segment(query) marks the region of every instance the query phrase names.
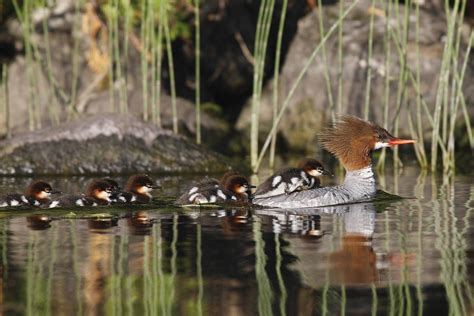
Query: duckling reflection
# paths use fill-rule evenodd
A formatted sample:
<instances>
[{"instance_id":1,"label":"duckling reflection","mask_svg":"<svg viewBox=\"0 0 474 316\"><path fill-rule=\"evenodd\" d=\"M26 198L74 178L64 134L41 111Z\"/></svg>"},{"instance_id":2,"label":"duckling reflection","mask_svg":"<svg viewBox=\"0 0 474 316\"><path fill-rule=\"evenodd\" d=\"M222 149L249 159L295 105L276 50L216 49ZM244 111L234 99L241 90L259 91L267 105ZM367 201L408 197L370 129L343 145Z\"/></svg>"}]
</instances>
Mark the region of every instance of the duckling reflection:
<instances>
[{"instance_id":1,"label":"duckling reflection","mask_svg":"<svg viewBox=\"0 0 474 316\"><path fill-rule=\"evenodd\" d=\"M129 227L130 231L131 234L136 235L148 235L151 233L151 229L153 225L156 221L156 219L150 217L148 213L144 211L139 211L132 213L130 217L128 217L127 223Z\"/></svg>"},{"instance_id":2,"label":"duckling reflection","mask_svg":"<svg viewBox=\"0 0 474 316\"><path fill-rule=\"evenodd\" d=\"M29 216L25 219L27 219L27 225L30 229L35 230L44 230L50 228L51 226L50 224L52 220L48 215L41 214L39 215L35 215Z\"/></svg>"},{"instance_id":3,"label":"duckling reflection","mask_svg":"<svg viewBox=\"0 0 474 316\"><path fill-rule=\"evenodd\" d=\"M107 230L118 225L118 218L114 217L109 217L107 218L97 218L89 219L88 221L88 225L89 229L93 232L99 233L103 233L107 232Z\"/></svg>"},{"instance_id":4,"label":"duckling reflection","mask_svg":"<svg viewBox=\"0 0 474 316\"><path fill-rule=\"evenodd\" d=\"M245 230L248 229L249 221L251 215L248 210L232 210L227 212L226 216L223 216L221 220L221 224L224 235L228 236L232 236L236 235Z\"/></svg>"}]
</instances>

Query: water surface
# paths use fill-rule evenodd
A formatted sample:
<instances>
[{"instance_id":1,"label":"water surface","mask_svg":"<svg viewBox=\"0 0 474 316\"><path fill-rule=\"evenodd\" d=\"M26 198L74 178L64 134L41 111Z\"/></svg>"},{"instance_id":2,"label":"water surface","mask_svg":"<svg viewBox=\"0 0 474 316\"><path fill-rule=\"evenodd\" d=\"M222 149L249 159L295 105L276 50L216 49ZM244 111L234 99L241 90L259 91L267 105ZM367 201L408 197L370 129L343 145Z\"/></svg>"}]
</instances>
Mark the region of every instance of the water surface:
<instances>
[{"instance_id":1,"label":"water surface","mask_svg":"<svg viewBox=\"0 0 474 316\"><path fill-rule=\"evenodd\" d=\"M172 198L159 198L156 205L144 208L99 208L88 211L66 210L32 210L0 211L0 313L5 315L42 314L131 315L357 315L376 314L431 315L444 314L467 315L473 313L474 251L474 187L471 175L451 177L425 175L415 168L407 168L399 174L387 173L378 177L379 188L409 198L401 200L358 204L333 208L310 209L303 212L237 209L201 209L188 210L165 206ZM163 187L159 196L174 197L196 177L168 177L155 177ZM48 178L53 185L66 192L77 192L90 179L84 178ZM0 193L16 191L24 187L31 179L25 178L0 178Z\"/></svg>"}]
</instances>

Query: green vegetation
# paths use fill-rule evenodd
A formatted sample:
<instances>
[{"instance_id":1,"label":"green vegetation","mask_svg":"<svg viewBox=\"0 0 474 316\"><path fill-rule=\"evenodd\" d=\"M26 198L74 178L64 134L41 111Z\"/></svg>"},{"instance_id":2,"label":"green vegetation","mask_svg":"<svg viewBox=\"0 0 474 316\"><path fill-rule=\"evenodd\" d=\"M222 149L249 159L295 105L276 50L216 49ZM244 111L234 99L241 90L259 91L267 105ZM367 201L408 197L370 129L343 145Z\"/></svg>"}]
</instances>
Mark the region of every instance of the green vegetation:
<instances>
[{"instance_id":1,"label":"green vegetation","mask_svg":"<svg viewBox=\"0 0 474 316\"><path fill-rule=\"evenodd\" d=\"M178 134L178 111L176 103L176 81L172 41L177 38L189 39L194 35L196 142L201 144L201 46L200 1L170 0L113 0L101 2L98 7L88 1L76 0L74 11L83 13L74 15L71 33L73 43L71 55L72 75L69 86L60 85L54 74L49 29L47 18L43 18L39 26L34 24L33 14L37 9L46 7L46 0L13 0L11 6L0 4L0 15L3 20L14 12L21 25L27 74L25 92L28 96L28 126L31 131L45 124L56 125L65 119L72 119L83 112L89 96L95 89L108 89L110 97L110 111L128 114L130 105L129 77L137 73L141 76L143 118L161 126L162 61L166 58L171 98L172 130ZM418 139L414 150L420 166L435 171L441 166L446 173L455 170L455 155L457 148L455 133L458 126L465 126L470 144L474 149L474 138L465 98L462 89L474 37L471 33L469 46L462 44L466 37L462 33L467 0L456 0L445 6L446 35L435 103L429 105L421 90L420 61L423 57L420 47L420 2L407 0L403 6L396 1L371 0L367 12L368 33L365 95L362 112L365 119L369 117L373 107L383 106L383 127L391 127L394 135L398 134L400 114L406 112L412 137ZM250 58L253 65L253 83L250 140L249 147L251 167L256 173L269 147L270 167L274 165L278 129L298 85L317 56L321 57L330 116L334 121L338 114L345 113L343 95L344 23L348 15L360 1L353 1L349 5L339 2L339 17L333 25L325 27L326 14L321 0L316 1L320 39L286 96L282 96L279 85L279 78L282 44L288 0L281 0L281 11L276 13L276 0L261 0L256 28L253 54ZM266 64L267 50L272 25L277 25L277 38L273 70L272 94L273 122L270 131L262 131L259 125L260 108ZM385 78L384 101L382 105L372 104L371 97L374 73L372 63L376 19L385 19L384 39L385 60L382 66ZM90 48L85 57L96 77L80 95L78 87L81 74L80 61L82 57L81 36L89 37ZM7 81L8 69L2 66L0 110L5 123L4 134L9 135L9 113ZM337 35L337 80L331 79L329 66L327 40ZM43 110L37 96L40 87L38 81L42 74L46 77L49 87L47 108ZM408 36L415 33L416 68L411 69L408 64ZM134 73L129 64L133 48L139 52L140 71ZM431 133L431 147L428 155L423 137L428 129ZM408 89L416 91L416 104L407 104ZM396 148L393 155L395 167L403 166ZM381 153L377 168L383 168L386 160L386 150ZM416 16L416 29L410 29L410 16ZM259 136L268 132L265 142L259 147ZM428 117L429 126L423 126L422 117ZM194 20L194 34L189 19ZM277 23L271 23L274 17L279 19ZM61 104L67 108L62 114ZM393 52L398 55L393 61Z\"/></svg>"}]
</instances>

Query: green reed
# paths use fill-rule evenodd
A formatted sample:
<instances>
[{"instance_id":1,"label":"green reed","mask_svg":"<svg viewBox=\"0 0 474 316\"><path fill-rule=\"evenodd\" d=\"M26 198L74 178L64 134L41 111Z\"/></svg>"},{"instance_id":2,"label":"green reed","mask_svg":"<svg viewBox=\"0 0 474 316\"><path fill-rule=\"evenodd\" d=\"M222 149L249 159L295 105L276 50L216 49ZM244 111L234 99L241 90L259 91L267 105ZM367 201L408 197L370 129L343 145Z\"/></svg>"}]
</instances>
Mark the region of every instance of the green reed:
<instances>
[{"instance_id":1,"label":"green reed","mask_svg":"<svg viewBox=\"0 0 474 316\"><path fill-rule=\"evenodd\" d=\"M273 79L272 96L273 122L275 122L277 117L278 111L279 73L280 68L281 50L282 39L288 3L288 0L283 0L279 23L275 55L274 72ZM274 167L275 154L276 148L276 130L272 136L272 140L270 150L269 166L272 168Z\"/></svg>"},{"instance_id":2,"label":"green reed","mask_svg":"<svg viewBox=\"0 0 474 316\"><path fill-rule=\"evenodd\" d=\"M1 70L0 89L1 98L0 99L1 108L0 113L3 113L4 117L5 135L8 139L10 136L10 108L9 104L8 81L8 64L2 64Z\"/></svg>"},{"instance_id":3,"label":"green reed","mask_svg":"<svg viewBox=\"0 0 474 316\"><path fill-rule=\"evenodd\" d=\"M343 62L343 29L344 24L342 19L338 27L338 39L337 56L338 72L337 70L338 78L337 94L337 98L336 113L344 113L343 108L343 91L344 93L343 84L344 67ZM344 1L339 1L339 8L338 12L339 16L342 16L344 12Z\"/></svg>"},{"instance_id":4,"label":"green reed","mask_svg":"<svg viewBox=\"0 0 474 316\"><path fill-rule=\"evenodd\" d=\"M321 37L320 43L316 46L306 63L293 84L285 100L271 129L258 156L251 159L257 159L254 167L252 163L252 168L254 172L257 172L264 155L270 143L273 133L275 133L280 122L299 84L303 78L309 67L314 60L318 53L330 36L334 33L338 26L341 22L349 13L355 6L359 1L356 0L350 5L332 26L325 35L324 37ZM251 156L257 154L252 151L251 147ZM252 116L259 112L253 111Z\"/></svg>"},{"instance_id":5,"label":"green reed","mask_svg":"<svg viewBox=\"0 0 474 316\"><path fill-rule=\"evenodd\" d=\"M366 84L365 99L364 114L364 118L366 121L369 117L369 110L371 90L372 76L372 67L371 63L372 63L373 40L375 13L376 12L370 12L369 33L368 47L367 64L367 71ZM373 11L375 8L375 0L371 0L370 6Z\"/></svg>"},{"instance_id":6,"label":"green reed","mask_svg":"<svg viewBox=\"0 0 474 316\"><path fill-rule=\"evenodd\" d=\"M45 53L47 76L50 89L49 98L48 102L49 106L48 107L50 115L52 125L58 125L60 120L59 116L60 114L60 106L58 103L59 92L57 92L59 89L58 85L54 77L53 70L51 51L49 36L49 30L47 18L43 18L42 22L43 40ZM42 7L47 5L46 0L41 2Z\"/></svg>"},{"instance_id":7,"label":"green reed","mask_svg":"<svg viewBox=\"0 0 474 316\"><path fill-rule=\"evenodd\" d=\"M81 23L81 16L77 13L74 18L73 26L72 35L74 41L72 53L72 74L71 91L68 108L68 113L67 118L68 120L74 117L75 114L77 114L77 97L79 78L80 44L80 40L78 34L80 33ZM81 12L83 5L82 0L75 0L75 9L76 13Z\"/></svg>"},{"instance_id":8,"label":"green reed","mask_svg":"<svg viewBox=\"0 0 474 316\"><path fill-rule=\"evenodd\" d=\"M260 5L256 29L253 58L254 62L253 86L252 99L251 123L250 138L250 147L251 165L253 169L257 169L258 147L259 125L259 119L262 89L264 77L264 68L266 56L266 51L273 13L274 4L274 0L263 0Z\"/></svg>"},{"instance_id":9,"label":"green reed","mask_svg":"<svg viewBox=\"0 0 474 316\"><path fill-rule=\"evenodd\" d=\"M331 78L326 51L325 43L322 43L321 54L321 58L323 65L323 75L325 80L326 86L327 95L329 107L329 111L331 115L333 121L335 120L335 116L333 96L331 82ZM322 5L322 0L318 0L317 9L318 7L318 19L320 38L324 37L325 33L324 26L324 21Z\"/></svg>"},{"instance_id":10,"label":"green reed","mask_svg":"<svg viewBox=\"0 0 474 316\"><path fill-rule=\"evenodd\" d=\"M277 276L278 284L280 292L279 303L279 312L281 316L286 316L286 306L288 294L282 274L282 268L281 270L283 259L281 246L280 239L280 233L274 233L275 249L275 255L276 259L275 264L275 268Z\"/></svg>"},{"instance_id":11,"label":"green reed","mask_svg":"<svg viewBox=\"0 0 474 316\"><path fill-rule=\"evenodd\" d=\"M194 8L195 28L195 96L196 118L196 143L199 144L201 143L201 112L200 89L200 29L200 21L199 4L199 0L195 0Z\"/></svg>"},{"instance_id":12,"label":"green reed","mask_svg":"<svg viewBox=\"0 0 474 316\"><path fill-rule=\"evenodd\" d=\"M255 273L257 282L258 292L258 305L259 315L273 315L272 310L273 294L270 282L268 275L266 271L267 259L265 252L265 242L263 238L261 223L261 219L257 216L253 216L253 223L252 227L253 233L253 237L255 244Z\"/></svg>"},{"instance_id":13,"label":"green reed","mask_svg":"<svg viewBox=\"0 0 474 316\"><path fill-rule=\"evenodd\" d=\"M141 33L141 40L142 44L141 51L141 62L142 84L143 113L143 120L148 120L148 70L148 60L149 38L148 34L150 33L149 19L151 21L152 11L150 5L150 0L142 0L141 3L142 12Z\"/></svg>"},{"instance_id":14,"label":"green reed","mask_svg":"<svg viewBox=\"0 0 474 316\"><path fill-rule=\"evenodd\" d=\"M165 10L165 13L163 17L164 32L165 36L166 50L168 60L169 76L171 95L172 115L173 129L174 133L178 134L178 122L176 102L176 91L174 73L173 52L172 54L171 38L169 26L169 20L168 15ZM163 0L165 9L168 3L168 0Z\"/></svg>"},{"instance_id":15,"label":"green reed","mask_svg":"<svg viewBox=\"0 0 474 316\"><path fill-rule=\"evenodd\" d=\"M21 9L18 0L13 0L13 5L17 16L21 24L23 39L25 47L25 58L27 67L26 71L27 81L28 107L28 124L30 132L36 128L35 112L37 105L37 97L36 99L37 85L36 78L33 72L35 66L34 62L33 41L31 32L32 30L32 0L24 0Z\"/></svg>"}]
</instances>

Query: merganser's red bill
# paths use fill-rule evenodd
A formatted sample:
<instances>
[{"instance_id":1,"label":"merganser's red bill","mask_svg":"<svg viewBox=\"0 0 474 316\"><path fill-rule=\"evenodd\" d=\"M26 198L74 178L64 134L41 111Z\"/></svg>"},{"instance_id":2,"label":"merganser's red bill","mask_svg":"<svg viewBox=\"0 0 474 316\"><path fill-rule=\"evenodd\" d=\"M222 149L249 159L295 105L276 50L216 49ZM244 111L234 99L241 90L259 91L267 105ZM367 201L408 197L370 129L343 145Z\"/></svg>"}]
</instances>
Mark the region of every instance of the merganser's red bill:
<instances>
[{"instance_id":1,"label":"merganser's red bill","mask_svg":"<svg viewBox=\"0 0 474 316\"><path fill-rule=\"evenodd\" d=\"M394 138L390 140L389 139L388 144L392 146L396 145L407 144L411 144L416 143L416 140L406 139L405 139Z\"/></svg>"}]
</instances>

